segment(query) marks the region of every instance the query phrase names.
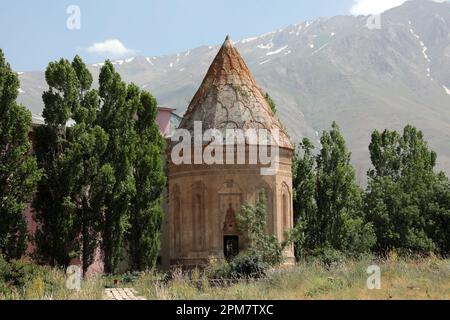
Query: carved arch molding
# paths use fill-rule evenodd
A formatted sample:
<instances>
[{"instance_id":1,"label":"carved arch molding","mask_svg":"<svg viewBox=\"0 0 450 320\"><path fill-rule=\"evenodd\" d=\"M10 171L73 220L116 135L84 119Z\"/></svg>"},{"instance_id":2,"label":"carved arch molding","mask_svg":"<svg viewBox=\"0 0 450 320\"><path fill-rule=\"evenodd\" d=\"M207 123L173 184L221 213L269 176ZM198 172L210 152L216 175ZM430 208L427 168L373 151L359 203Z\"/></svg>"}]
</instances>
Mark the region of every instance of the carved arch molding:
<instances>
[{"instance_id":1,"label":"carved arch molding","mask_svg":"<svg viewBox=\"0 0 450 320\"><path fill-rule=\"evenodd\" d=\"M239 234L239 231L236 218L241 209L243 200L242 191L239 186L232 180L227 180L221 187L218 191L219 211L219 221L224 235L235 235Z\"/></svg>"}]
</instances>

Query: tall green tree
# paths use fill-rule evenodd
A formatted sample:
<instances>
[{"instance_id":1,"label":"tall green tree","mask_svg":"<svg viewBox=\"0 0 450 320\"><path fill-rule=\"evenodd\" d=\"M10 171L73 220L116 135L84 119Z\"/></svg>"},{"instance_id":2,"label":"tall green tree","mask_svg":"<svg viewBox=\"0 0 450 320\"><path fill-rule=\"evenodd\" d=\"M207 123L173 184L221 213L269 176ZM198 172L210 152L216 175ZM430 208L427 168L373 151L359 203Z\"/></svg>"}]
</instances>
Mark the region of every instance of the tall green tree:
<instances>
[{"instance_id":1,"label":"tall green tree","mask_svg":"<svg viewBox=\"0 0 450 320\"><path fill-rule=\"evenodd\" d=\"M104 198L109 191L112 179L111 168L102 165L100 159L106 149L108 138L103 129L95 124L96 116L99 111L99 98L96 90L91 89L92 77L80 57L76 56L72 63L64 59L50 63L46 71L46 79L50 89L43 94L45 125L37 130L37 153L40 165L45 171L45 178L41 181L35 201L36 214L40 227L36 235L38 254L41 259L54 265L67 265L71 258L80 257L85 272L92 261L99 239L101 216L104 209ZM69 120L75 123L68 125Z\"/></svg>"},{"instance_id":2,"label":"tall green tree","mask_svg":"<svg viewBox=\"0 0 450 320\"><path fill-rule=\"evenodd\" d=\"M0 253L7 259L20 258L25 251L27 239L27 229L23 214L26 204L31 200L42 171L38 170L35 157L30 155L31 144L28 135L31 130L31 113L23 106L16 102L20 86L17 74L11 70L10 66L6 61L0 48Z\"/></svg>"},{"instance_id":3,"label":"tall green tree","mask_svg":"<svg viewBox=\"0 0 450 320\"><path fill-rule=\"evenodd\" d=\"M351 158L351 154L347 149L344 139L337 124L333 122L331 130L322 134L321 141L322 148L317 156L316 173L317 184L316 189L317 219L319 230L323 230L319 233L318 243L322 245L329 245L336 249L344 251L354 251L358 252L367 251L374 244L375 239L371 225L364 224L362 210L362 191L356 182L354 170L350 162Z\"/></svg>"},{"instance_id":4,"label":"tall green tree","mask_svg":"<svg viewBox=\"0 0 450 320\"><path fill-rule=\"evenodd\" d=\"M78 55L71 64L77 76L78 84L78 101L72 115L75 124L70 130L70 146L67 151L66 158L70 159L80 167L77 176L77 186L71 195L71 199L76 208L76 229L81 237L76 250L81 257L84 273L94 259L95 251L99 245L99 237L101 230L101 223L105 208L105 197L110 193L114 179L110 165L101 163L101 157L105 153L108 141L107 133L96 123L96 118L99 111L99 99L97 91L91 88L92 82L92 77L86 66Z\"/></svg>"},{"instance_id":5,"label":"tall green tree","mask_svg":"<svg viewBox=\"0 0 450 320\"><path fill-rule=\"evenodd\" d=\"M146 92L140 92L139 99L140 97L135 128L138 136L136 152L136 158L133 163L133 174L136 186L136 191L135 196L132 202L129 237L131 264L134 270L144 270L155 266L160 247L160 233L163 215L162 204L162 195L164 191L166 182L166 178L164 169L163 154L165 143L156 121L157 111L157 103L155 98Z\"/></svg>"},{"instance_id":6,"label":"tall green tree","mask_svg":"<svg viewBox=\"0 0 450 320\"><path fill-rule=\"evenodd\" d=\"M308 138L304 138L299 144L298 149L298 153L294 153L293 166L293 193L294 219L297 226L302 226L303 237L295 243L296 258L300 257L303 246L314 247L317 242L316 236L318 235L318 230L314 230L318 223L313 222L317 217L317 209L315 201L316 184L315 165L316 158L314 154L314 146Z\"/></svg>"},{"instance_id":7,"label":"tall green tree","mask_svg":"<svg viewBox=\"0 0 450 320\"><path fill-rule=\"evenodd\" d=\"M102 244L105 260L105 271L110 272L115 272L119 262L129 254L132 269L142 270L154 266L159 252L159 241L162 218L162 195L166 181L163 163L164 140L156 123L157 109L156 100L149 94L141 90L134 84L126 85L115 70L111 62L107 61L100 71L99 86L99 92L101 100L101 109L97 122L105 130L109 137L108 145L105 153L102 158L103 163L110 165L114 176L114 183L110 192L105 198L105 212L102 225Z\"/></svg>"},{"instance_id":8,"label":"tall green tree","mask_svg":"<svg viewBox=\"0 0 450 320\"><path fill-rule=\"evenodd\" d=\"M362 209L362 191L356 182L354 170L350 162L351 155L347 148L343 137L337 124L333 123L330 131L324 131L321 140L322 149L316 156L312 156L313 145L305 138L300 145L301 154L295 159L293 169L293 182L295 195L294 200L295 213L298 217L296 228L303 235L299 245L302 253L307 254L326 248L342 251L347 254L358 254L369 251L376 241L371 223L364 223L364 215ZM297 248L297 256L299 253L299 248Z\"/></svg>"},{"instance_id":9,"label":"tall green tree","mask_svg":"<svg viewBox=\"0 0 450 320\"><path fill-rule=\"evenodd\" d=\"M133 174L133 163L136 158L136 147L139 140L135 130L135 118L139 105L139 94L136 87L132 85L128 88L114 68L110 61L106 61L100 72L99 83L99 93L101 100L101 108L98 119L98 123L108 135L109 139L106 151L102 158L102 163L110 164L114 177L114 183L110 193L105 196L105 213L102 223L102 247L104 255L105 272L111 273L115 271L120 261L125 257L126 235L130 228L131 203L136 194L136 184Z\"/></svg>"},{"instance_id":10,"label":"tall green tree","mask_svg":"<svg viewBox=\"0 0 450 320\"><path fill-rule=\"evenodd\" d=\"M435 152L429 149L422 132L409 125L404 128L402 135L394 131L385 130L381 133L374 130L369 148L373 167L368 173L369 180L366 194L365 205L368 218L374 225L378 240L377 245L377 251L384 252L394 248L414 252L427 252L437 250L444 254L448 252L449 226L448 185L448 180L443 173L436 174L434 170L437 156Z\"/></svg>"},{"instance_id":11,"label":"tall green tree","mask_svg":"<svg viewBox=\"0 0 450 320\"><path fill-rule=\"evenodd\" d=\"M74 228L75 222L75 207L70 198L71 193L76 187L76 181L74 177L80 168L64 156L68 145L66 125L77 102L77 76L69 61L62 59L58 61L49 63L45 75L49 89L43 93L44 108L43 113L45 125L37 128L35 133L36 141L36 154L40 168L44 170L44 178L40 181L34 204L36 211L36 218L40 226L36 233L37 255L41 261L55 265L67 265L70 260L70 254L74 249L74 242L77 236Z\"/></svg>"}]
</instances>

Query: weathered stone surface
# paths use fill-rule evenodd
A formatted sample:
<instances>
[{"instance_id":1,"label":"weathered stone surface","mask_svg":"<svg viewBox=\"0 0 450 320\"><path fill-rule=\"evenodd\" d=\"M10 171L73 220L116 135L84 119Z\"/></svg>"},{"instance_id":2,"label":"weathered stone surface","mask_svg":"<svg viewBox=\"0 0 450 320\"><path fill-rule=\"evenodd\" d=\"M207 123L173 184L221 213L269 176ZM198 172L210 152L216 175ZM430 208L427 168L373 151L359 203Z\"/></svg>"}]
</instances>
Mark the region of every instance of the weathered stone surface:
<instances>
[{"instance_id":1,"label":"weathered stone surface","mask_svg":"<svg viewBox=\"0 0 450 320\"><path fill-rule=\"evenodd\" d=\"M272 111L262 91L257 85L250 71L241 56L232 44L228 36L211 65L202 83L190 104L179 127L193 131L195 121L201 121L204 129L218 129L224 132L225 129L262 129L273 130L278 129L280 133L280 147L292 149L292 145L284 128L277 117Z\"/></svg>"},{"instance_id":2,"label":"weathered stone surface","mask_svg":"<svg viewBox=\"0 0 450 320\"><path fill-rule=\"evenodd\" d=\"M267 231L282 241L285 231L293 227L292 180L292 146L284 129L270 108L263 94L256 84L249 70L228 37L210 68L202 84L193 99L179 127L193 132L195 120L203 123L203 130L212 129L223 130L229 128L279 130L280 136L279 147L279 156L275 161L278 165L278 172L273 175L261 175L262 164L241 163L213 164L183 164L179 165L169 162L169 189L168 210L163 227L162 260L165 267L180 265L184 267L202 265L212 258L222 259L230 252L245 250L248 246L248 237L245 230L240 230L236 223L236 218L245 203L255 203L263 192L267 201ZM285 255L290 263L294 260L293 247L286 249ZM249 160L249 154L255 154L247 143L244 149L245 159ZM226 159L226 147L222 158Z\"/></svg>"}]
</instances>

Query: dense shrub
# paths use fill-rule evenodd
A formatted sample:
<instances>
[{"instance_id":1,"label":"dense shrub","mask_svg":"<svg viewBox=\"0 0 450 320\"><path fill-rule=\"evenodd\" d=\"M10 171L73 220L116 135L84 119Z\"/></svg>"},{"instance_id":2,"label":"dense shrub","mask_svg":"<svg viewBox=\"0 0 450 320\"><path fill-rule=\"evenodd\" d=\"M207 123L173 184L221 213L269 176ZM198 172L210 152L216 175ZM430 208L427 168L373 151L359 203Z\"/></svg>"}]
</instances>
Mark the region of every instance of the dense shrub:
<instances>
[{"instance_id":1,"label":"dense shrub","mask_svg":"<svg viewBox=\"0 0 450 320\"><path fill-rule=\"evenodd\" d=\"M65 283L63 274L58 275L49 267L36 265L34 263L17 260L6 262L0 255L0 296L7 297L12 297L16 296L21 297L25 296L34 298L44 297L46 294L50 294L58 288L63 288Z\"/></svg>"},{"instance_id":2,"label":"dense shrub","mask_svg":"<svg viewBox=\"0 0 450 320\"><path fill-rule=\"evenodd\" d=\"M229 274L232 279L251 278L260 278L265 276L268 270L271 266L268 262L264 260L263 256L252 252L252 253L240 255L233 259L229 264Z\"/></svg>"},{"instance_id":3,"label":"dense shrub","mask_svg":"<svg viewBox=\"0 0 450 320\"><path fill-rule=\"evenodd\" d=\"M322 247L308 251L306 256L308 261L314 261L318 262L325 267L333 267L341 264L346 261L346 256L340 251L335 249L330 246Z\"/></svg>"}]
</instances>

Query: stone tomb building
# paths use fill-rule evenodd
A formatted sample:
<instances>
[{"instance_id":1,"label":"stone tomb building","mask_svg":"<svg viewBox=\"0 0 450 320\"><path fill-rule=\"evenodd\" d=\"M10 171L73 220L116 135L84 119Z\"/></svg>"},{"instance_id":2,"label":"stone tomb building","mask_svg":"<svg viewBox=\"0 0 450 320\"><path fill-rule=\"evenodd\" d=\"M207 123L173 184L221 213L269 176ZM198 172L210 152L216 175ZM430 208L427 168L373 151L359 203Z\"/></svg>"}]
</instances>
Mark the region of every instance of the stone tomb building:
<instances>
[{"instance_id":1,"label":"stone tomb building","mask_svg":"<svg viewBox=\"0 0 450 320\"><path fill-rule=\"evenodd\" d=\"M261 173L262 164L250 164L248 160L252 142L247 139L244 144L246 159L245 165L236 161L232 164L193 164L189 163L175 164L171 158L171 151L178 142L173 142L168 151L169 165L169 189L168 210L163 228L162 259L163 266L194 266L204 264L212 257L221 259L238 254L248 246L248 240L244 231L240 230L236 218L245 203L255 203L263 191L266 196L268 216L267 231L273 234L281 241L284 236L284 231L293 228L293 209L291 163L293 148L284 128L268 103L263 92L257 85L250 71L228 36L209 69L200 87L191 102L178 129L185 129L194 136L194 123L201 121L203 132L209 129L217 129L225 135L225 129L241 129L245 131L252 129L265 129L279 132L277 165L278 169L273 175L265 175ZM293 248L288 248L285 253L288 262L294 262ZM233 146L236 156L240 145ZM192 144L191 155L194 160L194 144ZM224 163L226 158L224 147ZM202 147L207 147L205 142Z\"/></svg>"}]
</instances>

